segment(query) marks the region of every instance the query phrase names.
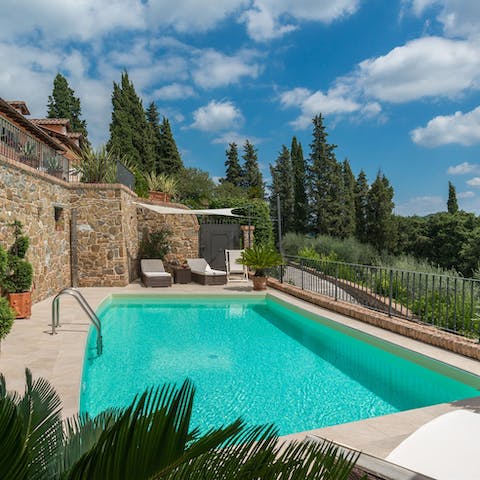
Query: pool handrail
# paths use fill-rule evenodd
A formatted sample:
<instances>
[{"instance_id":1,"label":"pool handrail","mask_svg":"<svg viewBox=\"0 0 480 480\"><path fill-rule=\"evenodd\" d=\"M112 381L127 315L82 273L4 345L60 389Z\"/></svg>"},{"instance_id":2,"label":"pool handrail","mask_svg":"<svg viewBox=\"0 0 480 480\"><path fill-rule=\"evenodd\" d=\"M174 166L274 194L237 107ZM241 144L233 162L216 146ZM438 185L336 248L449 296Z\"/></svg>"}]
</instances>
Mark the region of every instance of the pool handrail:
<instances>
[{"instance_id":1,"label":"pool handrail","mask_svg":"<svg viewBox=\"0 0 480 480\"><path fill-rule=\"evenodd\" d=\"M83 310L87 315L97 331L97 354L101 356L103 349L103 343L101 331L101 324L99 319L93 310L79 290L73 287L69 287L62 290L55 296L52 302L52 335L56 334L56 328L60 327L59 314L59 300L62 295L70 295L76 299Z\"/></svg>"}]
</instances>

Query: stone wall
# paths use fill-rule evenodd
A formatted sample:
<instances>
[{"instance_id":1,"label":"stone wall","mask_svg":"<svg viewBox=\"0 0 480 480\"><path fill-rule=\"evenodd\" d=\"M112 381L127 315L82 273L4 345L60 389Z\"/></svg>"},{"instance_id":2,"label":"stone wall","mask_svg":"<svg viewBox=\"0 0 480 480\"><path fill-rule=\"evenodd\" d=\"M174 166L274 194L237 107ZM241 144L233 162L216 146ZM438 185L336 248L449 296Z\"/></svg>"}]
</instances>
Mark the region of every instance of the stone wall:
<instances>
[{"instance_id":1,"label":"stone wall","mask_svg":"<svg viewBox=\"0 0 480 480\"><path fill-rule=\"evenodd\" d=\"M71 275L70 268L70 230L69 191L66 183L29 167L7 159L0 156L0 244L6 248L10 246L13 240L13 230L10 225L16 219L23 223L25 232L30 238L30 247L26 257L33 265L34 273L33 300L37 301L55 293L65 286L70 284ZM55 206L61 214L59 220L55 222Z\"/></svg>"},{"instance_id":2,"label":"stone wall","mask_svg":"<svg viewBox=\"0 0 480 480\"><path fill-rule=\"evenodd\" d=\"M163 215L137 206L138 197L124 185L67 183L31 168L0 156L0 243L7 248L13 241L11 223L15 220L22 221L31 243L28 258L34 269L34 281L33 300L38 301L72 285L72 258L77 264L73 277L78 280L77 286L125 286L138 277L138 247L144 232L156 230L165 226L172 232L172 250L168 259L176 258L180 261L186 258L198 256L198 223L195 215ZM75 248L71 248L70 228L72 216L76 219L76 230L72 236ZM184 207L174 203L168 206Z\"/></svg>"},{"instance_id":3,"label":"stone wall","mask_svg":"<svg viewBox=\"0 0 480 480\"><path fill-rule=\"evenodd\" d=\"M145 234L158 230L165 227L171 232L171 251L167 256L167 261L177 261L181 264L187 258L197 258L199 255L199 244L198 233L200 227L196 216L191 214L179 215L162 215L146 208L137 208L138 240L140 242ZM142 203L148 203L186 209L184 205L172 203L148 202L142 200Z\"/></svg>"},{"instance_id":4,"label":"stone wall","mask_svg":"<svg viewBox=\"0 0 480 480\"><path fill-rule=\"evenodd\" d=\"M129 271L124 230L125 216L125 204L129 202L122 195L123 187L119 185L91 184L71 184L70 207L76 212L77 224L76 234L77 238L78 286L82 287L101 286L123 286L129 283Z\"/></svg>"}]
</instances>

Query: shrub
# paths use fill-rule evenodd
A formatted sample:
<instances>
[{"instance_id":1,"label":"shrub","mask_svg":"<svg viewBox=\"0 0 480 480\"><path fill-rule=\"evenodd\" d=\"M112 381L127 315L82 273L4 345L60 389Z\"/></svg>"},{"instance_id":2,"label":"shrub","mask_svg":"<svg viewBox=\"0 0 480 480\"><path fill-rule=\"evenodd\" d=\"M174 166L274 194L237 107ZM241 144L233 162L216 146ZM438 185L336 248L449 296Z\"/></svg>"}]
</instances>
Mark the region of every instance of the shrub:
<instances>
[{"instance_id":1,"label":"shrub","mask_svg":"<svg viewBox=\"0 0 480 480\"><path fill-rule=\"evenodd\" d=\"M8 264L8 256L6 251L0 244L0 283L6 273Z\"/></svg>"},{"instance_id":2,"label":"shrub","mask_svg":"<svg viewBox=\"0 0 480 480\"><path fill-rule=\"evenodd\" d=\"M320 260L322 259L321 255L317 252L311 247L307 246L305 246L298 251L298 255L299 257L308 259L313 260Z\"/></svg>"},{"instance_id":3,"label":"shrub","mask_svg":"<svg viewBox=\"0 0 480 480\"><path fill-rule=\"evenodd\" d=\"M5 292L12 293L21 293L30 291L33 279L33 269L31 264L25 260L14 256L10 256L8 262L8 269L7 274L3 280L2 285Z\"/></svg>"},{"instance_id":4,"label":"shrub","mask_svg":"<svg viewBox=\"0 0 480 480\"><path fill-rule=\"evenodd\" d=\"M15 220L11 225L14 229L14 234L15 240L9 251L10 254L19 258L25 258L27 251L29 247L29 237L23 234L23 226L21 222Z\"/></svg>"},{"instance_id":5,"label":"shrub","mask_svg":"<svg viewBox=\"0 0 480 480\"><path fill-rule=\"evenodd\" d=\"M171 248L170 240L171 232L165 228L160 230L144 234L143 238L140 245L140 258L149 258L162 259L162 261Z\"/></svg>"},{"instance_id":6,"label":"shrub","mask_svg":"<svg viewBox=\"0 0 480 480\"><path fill-rule=\"evenodd\" d=\"M4 339L7 336L11 329L16 316L16 312L11 308L7 299L3 297L0 297L0 340Z\"/></svg>"}]
</instances>

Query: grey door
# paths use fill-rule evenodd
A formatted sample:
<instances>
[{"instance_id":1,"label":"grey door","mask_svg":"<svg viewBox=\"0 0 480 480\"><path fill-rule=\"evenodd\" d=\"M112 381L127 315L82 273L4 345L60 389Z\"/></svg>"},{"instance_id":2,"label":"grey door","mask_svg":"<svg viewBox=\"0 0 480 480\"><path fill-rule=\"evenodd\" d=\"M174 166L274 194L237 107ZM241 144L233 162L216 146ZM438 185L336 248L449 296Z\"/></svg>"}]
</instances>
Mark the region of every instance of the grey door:
<instances>
[{"instance_id":1,"label":"grey door","mask_svg":"<svg viewBox=\"0 0 480 480\"><path fill-rule=\"evenodd\" d=\"M225 259L225 249L236 249L240 248L240 225L234 224L200 224L200 257L204 257L213 269L226 270Z\"/></svg>"}]
</instances>

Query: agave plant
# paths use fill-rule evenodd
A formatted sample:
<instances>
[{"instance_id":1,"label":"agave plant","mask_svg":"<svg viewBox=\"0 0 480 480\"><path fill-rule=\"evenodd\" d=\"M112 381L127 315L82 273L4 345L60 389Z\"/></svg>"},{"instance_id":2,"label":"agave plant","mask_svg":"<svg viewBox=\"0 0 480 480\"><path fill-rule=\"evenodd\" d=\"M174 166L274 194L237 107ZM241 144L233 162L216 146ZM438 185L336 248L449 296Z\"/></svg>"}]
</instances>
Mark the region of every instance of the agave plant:
<instances>
[{"instance_id":1,"label":"agave plant","mask_svg":"<svg viewBox=\"0 0 480 480\"><path fill-rule=\"evenodd\" d=\"M146 182L149 190L155 192L162 192L171 196L174 196L177 192L178 180L164 173L158 174L154 172L151 172L144 175L144 177Z\"/></svg>"},{"instance_id":2,"label":"agave plant","mask_svg":"<svg viewBox=\"0 0 480 480\"><path fill-rule=\"evenodd\" d=\"M117 160L116 156L111 152L107 151L105 146L100 147L98 150L94 150L89 146L82 151L80 162L74 166L75 173L80 175L80 181L84 183L116 183Z\"/></svg>"},{"instance_id":3,"label":"agave plant","mask_svg":"<svg viewBox=\"0 0 480 480\"><path fill-rule=\"evenodd\" d=\"M195 389L187 379L180 388L171 385L150 389L135 398L129 407L122 409L112 409L92 418L87 415L77 415L61 424L61 401L52 386L44 379L33 380L31 373L27 370L24 396L7 392L4 377L0 376L0 475L1 480L54 479L74 480L87 479L117 480L122 479L169 479L294 479L347 480L357 458L354 454L342 454L330 443L280 443L275 428L271 426L247 427L240 419L229 425L201 433L198 429L189 429Z\"/></svg>"}]
</instances>

